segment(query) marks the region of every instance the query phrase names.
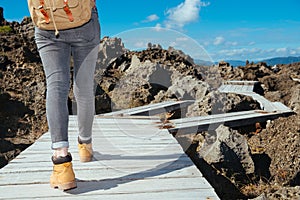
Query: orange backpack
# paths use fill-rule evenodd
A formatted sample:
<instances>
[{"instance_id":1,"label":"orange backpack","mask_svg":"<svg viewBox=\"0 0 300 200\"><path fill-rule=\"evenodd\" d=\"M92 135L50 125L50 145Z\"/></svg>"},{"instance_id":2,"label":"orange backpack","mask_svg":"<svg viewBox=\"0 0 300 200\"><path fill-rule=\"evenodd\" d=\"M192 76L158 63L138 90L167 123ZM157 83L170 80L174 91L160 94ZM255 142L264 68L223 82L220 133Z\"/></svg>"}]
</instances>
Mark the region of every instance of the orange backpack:
<instances>
[{"instance_id":1,"label":"orange backpack","mask_svg":"<svg viewBox=\"0 0 300 200\"><path fill-rule=\"evenodd\" d=\"M31 17L34 25L41 29L46 30L55 30L55 35L58 35L58 30L63 30L78 27L86 23L90 20L92 8L95 6L95 2L92 0L28 0L28 5Z\"/></svg>"}]
</instances>

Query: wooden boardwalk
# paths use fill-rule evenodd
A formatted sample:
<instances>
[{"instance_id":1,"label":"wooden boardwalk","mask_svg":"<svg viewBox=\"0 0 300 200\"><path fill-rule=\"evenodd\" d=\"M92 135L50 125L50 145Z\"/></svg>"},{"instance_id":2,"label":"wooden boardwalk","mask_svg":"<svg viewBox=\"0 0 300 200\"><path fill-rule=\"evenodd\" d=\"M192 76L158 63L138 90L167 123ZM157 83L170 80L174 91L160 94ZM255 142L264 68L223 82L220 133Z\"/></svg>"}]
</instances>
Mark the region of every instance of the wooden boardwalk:
<instances>
[{"instance_id":1,"label":"wooden boardwalk","mask_svg":"<svg viewBox=\"0 0 300 200\"><path fill-rule=\"evenodd\" d=\"M232 93L250 96L260 104L261 110L254 110L235 112L228 113L216 114L205 116L199 116L169 120L167 124L164 124L164 127L167 127L170 133L174 135L179 134L191 134L198 133L204 131L211 130L215 130L218 126L222 124L229 127L235 127L244 126L275 119L279 117L286 116L293 114L294 112L289 108L280 102L271 102L262 96L255 92L255 87L259 86L259 81L228 81L222 84L218 90L223 93Z\"/></svg>"},{"instance_id":2,"label":"wooden boardwalk","mask_svg":"<svg viewBox=\"0 0 300 200\"><path fill-rule=\"evenodd\" d=\"M280 102L271 102L267 100L267 99L260 95L255 92L255 86L260 84L259 83L258 81L227 81L223 85L222 84L218 90L223 93L232 93L250 96L255 100L260 103L260 106L262 110L269 112L292 112L291 109L286 106Z\"/></svg>"},{"instance_id":3,"label":"wooden boardwalk","mask_svg":"<svg viewBox=\"0 0 300 200\"><path fill-rule=\"evenodd\" d=\"M249 82L245 83L238 81L230 85L223 85L218 91L227 93L232 92L250 96L261 103L262 110L256 110L177 119L169 121L171 125L163 124L156 114L183 109L194 101L186 101L164 102L115 112L103 115L95 116L93 128L94 161L87 163L80 163L77 148L77 129L76 116L70 116L69 130L70 150L73 156L73 164L78 184L77 188L66 192L50 189L49 178L52 170L50 133L46 133L37 141L6 166L0 170L0 199L103 199L110 200L159 199L169 199L200 200L219 199L214 190L183 150L176 140L170 133L175 134L179 133L186 134L194 133L206 130L214 129L221 124L228 126L241 126L264 121L293 113L289 108L279 102L270 102L263 97L253 92L253 86L257 82Z\"/></svg>"},{"instance_id":4,"label":"wooden boardwalk","mask_svg":"<svg viewBox=\"0 0 300 200\"><path fill-rule=\"evenodd\" d=\"M32 145L6 166L0 170L0 199L97 199L116 200L120 199L124 200L145 199L171 199L198 200L219 199L214 190L201 173L183 151L181 147L167 130L158 128L159 119L155 117L120 117L96 116L93 128L94 161L87 163L80 163L77 150L77 129L76 116L70 116L69 132L70 146L70 151L73 157L73 164L78 184L78 188L64 192L50 188L49 179L52 170L50 142L50 134L46 133Z\"/></svg>"},{"instance_id":5,"label":"wooden boardwalk","mask_svg":"<svg viewBox=\"0 0 300 200\"><path fill-rule=\"evenodd\" d=\"M268 120L272 120L282 116L288 115L292 113L291 111L287 111L277 112L272 113L266 112L262 110L252 110L248 111L244 111L228 113L210 115L206 116L200 116L170 120L169 124L165 124L165 126L169 126L168 131L174 135L179 134L191 134L198 133L204 131L211 130L215 130L218 126L222 124L229 127L237 127L244 126L257 123L258 122L264 122Z\"/></svg>"}]
</instances>

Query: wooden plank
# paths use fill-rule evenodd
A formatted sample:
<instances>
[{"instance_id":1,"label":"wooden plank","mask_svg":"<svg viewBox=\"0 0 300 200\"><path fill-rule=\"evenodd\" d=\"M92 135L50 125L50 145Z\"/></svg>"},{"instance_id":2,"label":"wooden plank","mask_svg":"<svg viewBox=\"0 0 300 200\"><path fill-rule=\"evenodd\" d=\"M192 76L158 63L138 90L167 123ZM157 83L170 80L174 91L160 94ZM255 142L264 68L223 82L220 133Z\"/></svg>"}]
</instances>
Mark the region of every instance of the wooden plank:
<instances>
[{"instance_id":1,"label":"wooden plank","mask_svg":"<svg viewBox=\"0 0 300 200\"><path fill-rule=\"evenodd\" d=\"M254 81L226 81L220 86L218 90L221 92L226 93L232 93L249 92L253 92L254 90L254 86L260 82Z\"/></svg>"},{"instance_id":2,"label":"wooden plank","mask_svg":"<svg viewBox=\"0 0 300 200\"><path fill-rule=\"evenodd\" d=\"M229 90L231 86L229 85L223 85L222 87L222 91L220 92L225 92L229 91ZM220 89L220 88L219 87L219 89Z\"/></svg>"},{"instance_id":3,"label":"wooden plank","mask_svg":"<svg viewBox=\"0 0 300 200\"><path fill-rule=\"evenodd\" d=\"M195 101L189 100L185 100L183 101L170 101L152 104L150 104L143 106L127 109L119 110L121 111L116 111L109 113L102 114L99 116L110 116L119 115L123 116L130 115L141 115L150 116L166 112L170 112L175 110L178 109L186 107L189 105L190 105Z\"/></svg>"},{"instance_id":4,"label":"wooden plank","mask_svg":"<svg viewBox=\"0 0 300 200\"><path fill-rule=\"evenodd\" d=\"M225 90L226 86L227 85L222 84L224 85L221 85L218 89L220 92Z\"/></svg>"},{"instance_id":5,"label":"wooden plank","mask_svg":"<svg viewBox=\"0 0 300 200\"><path fill-rule=\"evenodd\" d=\"M170 120L169 121L176 126L176 124L181 124L187 122L197 122L209 120L223 119L225 122L225 118L231 116L241 116L245 115L252 114L259 112L259 110L251 110L249 111L243 111L237 112L225 113L217 114L202 116L197 116L193 117L183 118L178 119Z\"/></svg>"},{"instance_id":6,"label":"wooden plank","mask_svg":"<svg viewBox=\"0 0 300 200\"><path fill-rule=\"evenodd\" d=\"M114 199L118 195L124 199L129 199L133 195L137 198L146 197L146 199L155 199L151 197L154 195L160 199L167 199L162 196L167 193L171 193L171 199L206 199L209 197L213 199L220 199L215 195L213 193L213 189L209 188L209 185L205 182L200 181L196 179L184 178L176 179L159 179L129 180L109 179L105 179L97 181L86 181L78 182L77 188L66 192L62 192L58 190L49 189L49 184L37 183L33 185L18 185L3 187L0 189L6 193L6 199L17 199L56 198L65 198L67 197L72 198L79 197L87 199L107 197L109 199ZM178 181L184 184L178 185ZM34 187L35 191L32 191L32 187ZM182 198L175 198L180 197Z\"/></svg>"},{"instance_id":7,"label":"wooden plank","mask_svg":"<svg viewBox=\"0 0 300 200\"><path fill-rule=\"evenodd\" d=\"M125 115L121 116L117 115L98 115L95 117L105 119L111 119L112 117L118 119L139 119L154 120L158 120L161 119L157 116L151 116L135 115L137 116L133 115L128 115L130 116Z\"/></svg>"},{"instance_id":8,"label":"wooden plank","mask_svg":"<svg viewBox=\"0 0 300 200\"><path fill-rule=\"evenodd\" d=\"M242 92L239 94L245 95L253 97L252 98L260 103L263 110L270 112L288 112L292 113L292 110L283 104L279 102L271 102L262 96L258 94L253 92L251 93L246 93Z\"/></svg>"},{"instance_id":9,"label":"wooden plank","mask_svg":"<svg viewBox=\"0 0 300 200\"><path fill-rule=\"evenodd\" d=\"M227 81L227 82L220 86L218 90L221 92L226 93L234 93L243 95L250 96L255 100L259 102L262 109L269 112L287 112L292 113L292 111L288 107L284 105L279 102L271 102L266 99L262 96L254 92L254 85L260 83L256 81Z\"/></svg>"},{"instance_id":10,"label":"wooden plank","mask_svg":"<svg viewBox=\"0 0 300 200\"><path fill-rule=\"evenodd\" d=\"M277 108L275 109L282 112L289 111L293 112L292 111L289 107L288 107L282 103L280 102L273 102L273 106Z\"/></svg>"},{"instance_id":11,"label":"wooden plank","mask_svg":"<svg viewBox=\"0 0 300 200\"><path fill-rule=\"evenodd\" d=\"M259 83L259 81L242 81L236 80L233 80L229 81L225 81L224 84L228 84L235 85L235 84L242 85L254 85Z\"/></svg>"},{"instance_id":12,"label":"wooden plank","mask_svg":"<svg viewBox=\"0 0 300 200\"><path fill-rule=\"evenodd\" d=\"M194 199L201 200L212 200L219 199L212 196L210 196L212 192L206 189L182 189L178 191L162 191L150 193L129 193L131 194L123 193L96 194L92 195L91 194L69 195L65 195L64 194L63 199L72 199L70 200L77 199L94 199L99 200L97 199L114 200L142 200L140 199L155 200L160 199L163 197L164 199L181 200L196 200ZM57 196L52 196L48 195L47 200L51 200L62 199L62 197L55 195ZM19 198L17 197L15 198L8 198L11 199L32 199L32 197L23 197ZM193 195L188 195L188 194L192 194ZM39 199L39 197L36 198Z\"/></svg>"},{"instance_id":13,"label":"wooden plank","mask_svg":"<svg viewBox=\"0 0 300 200\"><path fill-rule=\"evenodd\" d=\"M102 177L103 175L101 170L112 171L111 173L104 175L106 176L110 176L114 175L114 171L118 171L120 173L125 173L130 172L132 173L137 171L141 172L147 167L147 172L154 171L158 171L160 170L165 171L169 170L168 174L177 173L177 172L190 174L202 176L200 172L185 158L179 157L178 159L172 158L170 162L165 162L165 160L163 165L153 162L150 162L150 166L148 163L141 163L141 165L134 164L135 160L131 160L131 162L127 165L123 165L115 166L119 159L113 160L109 160L104 154L105 161L101 160L93 160L90 164L84 163L76 162L75 161L73 165L77 175L77 171L92 170L99 171ZM48 161L39 162L23 163L11 163L9 170L5 169L1 170L0 175L0 185L8 184L8 181L14 182L18 182L22 177L18 177L17 179L14 179L10 176L12 175L20 176L20 173L30 173L35 174L41 181L44 179L40 173L43 172L51 173L52 167L52 163ZM1 178L8 174L10 175L9 180ZM26 176L22 178L25 180L31 180L32 175L31 177ZM126 160L126 157L122 158ZM46 178L49 178L48 175Z\"/></svg>"},{"instance_id":14,"label":"wooden plank","mask_svg":"<svg viewBox=\"0 0 300 200\"><path fill-rule=\"evenodd\" d=\"M183 178L181 177L190 178L202 178L202 174L192 166L185 164L183 161L182 163L160 166L153 165L153 167L141 167L137 165L129 167L119 169L114 167L105 165L101 163L91 167L90 165L82 164L74 164L74 169L77 180L97 180L113 178L114 179L142 179L147 178L151 179L172 178ZM21 185L36 183L44 183L49 184L49 178L51 174L52 167L44 168L45 165L41 165L25 171L21 169L18 172L17 170L13 173L1 173L0 177L0 188L1 186L16 185ZM1 176L5 175L9 176L9 179L5 179L1 177ZM21 172L24 175L20 176Z\"/></svg>"},{"instance_id":15,"label":"wooden plank","mask_svg":"<svg viewBox=\"0 0 300 200\"><path fill-rule=\"evenodd\" d=\"M225 126L234 127L243 126L247 125L254 124L257 122L263 122L271 119L275 119L281 116L284 116L285 113L272 113L256 112L256 113L237 116L231 116L230 112L226 117L222 118L199 120L198 122L194 120L190 122L186 121L185 123L180 124L176 124L175 123L174 128L170 128L168 129L170 133L175 134L177 133L184 134L196 133L209 130L213 130L219 126L220 124L224 124Z\"/></svg>"},{"instance_id":16,"label":"wooden plank","mask_svg":"<svg viewBox=\"0 0 300 200\"><path fill-rule=\"evenodd\" d=\"M246 91L249 92L253 92L254 90L254 86L246 86Z\"/></svg>"}]
</instances>

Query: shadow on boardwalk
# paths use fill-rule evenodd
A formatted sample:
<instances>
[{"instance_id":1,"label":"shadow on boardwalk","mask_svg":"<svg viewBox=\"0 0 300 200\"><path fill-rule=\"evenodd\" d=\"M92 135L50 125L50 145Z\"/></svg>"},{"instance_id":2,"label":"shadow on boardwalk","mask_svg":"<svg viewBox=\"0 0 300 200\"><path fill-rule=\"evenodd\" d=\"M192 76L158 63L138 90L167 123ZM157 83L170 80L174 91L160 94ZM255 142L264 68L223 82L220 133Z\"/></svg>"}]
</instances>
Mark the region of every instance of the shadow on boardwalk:
<instances>
[{"instance_id":1,"label":"shadow on boardwalk","mask_svg":"<svg viewBox=\"0 0 300 200\"><path fill-rule=\"evenodd\" d=\"M161 164L151 169L147 170L126 175L121 177L109 179L97 180L77 180L78 187L75 189L67 191L66 192L73 195L87 193L92 191L103 190L108 190L112 188L117 187L122 184L125 184L133 181L146 179L176 171L182 169L186 167L192 166L192 162L186 162L186 155L181 155L177 160ZM152 156L129 156L107 155L103 155L95 151L95 157L96 162L99 158L104 159L124 159L128 160L145 159L152 159ZM163 155L161 159L165 159L166 157L170 158L171 157L178 157L178 153L174 155ZM157 156L154 157L157 159Z\"/></svg>"}]
</instances>

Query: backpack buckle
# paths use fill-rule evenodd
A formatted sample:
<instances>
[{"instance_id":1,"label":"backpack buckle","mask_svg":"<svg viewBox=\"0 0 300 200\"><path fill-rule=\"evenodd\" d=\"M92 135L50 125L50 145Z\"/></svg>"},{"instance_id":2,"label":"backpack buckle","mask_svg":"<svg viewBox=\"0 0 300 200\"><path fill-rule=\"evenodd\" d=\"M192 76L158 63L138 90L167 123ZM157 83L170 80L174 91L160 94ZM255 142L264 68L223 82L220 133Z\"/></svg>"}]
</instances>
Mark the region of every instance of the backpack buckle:
<instances>
[{"instance_id":1,"label":"backpack buckle","mask_svg":"<svg viewBox=\"0 0 300 200\"><path fill-rule=\"evenodd\" d=\"M48 14L44 8L44 0L40 0L40 6L38 8L43 15L45 20L47 24L50 23L50 19Z\"/></svg>"},{"instance_id":2,"label":"backpack buckle","mask_svg":"<svg viewBox=\"0 0 300 200\"><path fill-rule=\"evenodd\" d=\"M73 22L74 20L73 16L68 4L68 0L64 0L64 5L63 9L67 15L68 17L70 22Z\"/></svg>"}]
</instances>

